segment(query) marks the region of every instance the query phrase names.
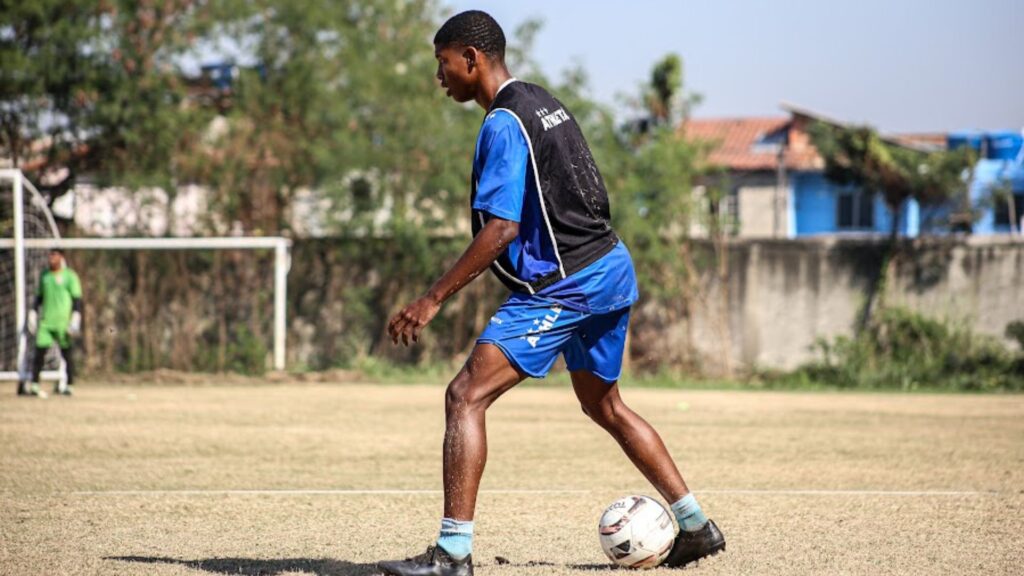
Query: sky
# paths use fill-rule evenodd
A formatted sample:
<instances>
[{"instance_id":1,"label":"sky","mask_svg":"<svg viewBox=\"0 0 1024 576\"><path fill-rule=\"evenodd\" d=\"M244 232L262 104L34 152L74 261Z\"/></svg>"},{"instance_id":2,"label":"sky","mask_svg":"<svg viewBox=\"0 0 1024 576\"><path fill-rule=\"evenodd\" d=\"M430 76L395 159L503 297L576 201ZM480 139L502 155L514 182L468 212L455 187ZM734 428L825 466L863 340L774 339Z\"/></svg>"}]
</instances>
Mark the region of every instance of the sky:
<instances>
[{"instance_id":1,"label":"sky","mask_svg":"<svg viewBox=\"0 0 1024 576\"><path fill-rule=\"evenodd\" d=\"M452 10L481 9L493 14L509 36L522 21L537 17L545 23L536 40L534 56L549 77L559 78L563 70L579 62L588 73L594 98L623 110L617 94L635 94L647 80L654 62L674 51L684 59L686 87L704 98L692 115L701 117L785 116L779 105L783 100L845 121L869 124L886 132L944 132L967 129L1024 129L1024 0L647 0L617 1L551 0L444 0Z\"/></svg>"}]
</instances>

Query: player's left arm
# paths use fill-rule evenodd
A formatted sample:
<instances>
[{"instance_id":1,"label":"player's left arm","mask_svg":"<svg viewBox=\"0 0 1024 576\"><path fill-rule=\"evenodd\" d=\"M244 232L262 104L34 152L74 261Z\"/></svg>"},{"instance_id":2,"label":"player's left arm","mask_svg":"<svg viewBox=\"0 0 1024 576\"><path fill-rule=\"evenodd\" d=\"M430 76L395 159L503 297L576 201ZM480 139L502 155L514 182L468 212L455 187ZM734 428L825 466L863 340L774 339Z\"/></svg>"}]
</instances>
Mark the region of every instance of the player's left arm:
<instances>
[{"instance_id":1,"label":"player's left arm","mask_svg":"<svg viewBox=\"0 0 1024 576\"><path fill-rule=\"evenodd\" d=\"M389 321L388 332L396 345L400 338L407 347L410 339L416 343L424 326L432 320L446 300L463 288L488 268L518 235L520 223L495 217L489 220L458 260L424 295L405 307Z\"/></svg>"}]
</instances>

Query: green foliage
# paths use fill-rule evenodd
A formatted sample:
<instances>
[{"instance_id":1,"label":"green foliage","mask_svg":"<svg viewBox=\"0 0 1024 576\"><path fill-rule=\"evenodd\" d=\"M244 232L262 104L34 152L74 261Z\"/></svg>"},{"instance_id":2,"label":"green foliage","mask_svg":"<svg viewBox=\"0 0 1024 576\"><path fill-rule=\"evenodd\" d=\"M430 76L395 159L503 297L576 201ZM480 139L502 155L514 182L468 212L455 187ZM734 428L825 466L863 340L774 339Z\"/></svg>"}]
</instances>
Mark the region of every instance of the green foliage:
<instances>
[{"instance_id":1,"label":"green foliage","mask_svg":"<svg viewBox=\"0 0 1024 576\"><path fill-rule=\"evenodd\" d=\"M909 199L914 199L922 205L936 205L964 195L967 189L964 173L971 168L976 160L974 152L967 147L958 150L925 152L886 141L873 129L867 126L846 127L816 121L809 129L815 146L825 161L825 176L838 184L856 186L868 193L881 194L890 208L896 211Z\"/></svg>"},{"instance_id":2,"label":"green foliage","mask_svg":"<svg viewBox=\"0 0 1024 576\"><path fill-rule=\"evenodd\" d=\"M883 197L892 214L887 253L876 276L858 330L861 334L869 323L876 308L883 308L887 282L891 268L900 256L897 243L900 223L899 214L908 200L916 200L920 206L941 205L959 198L960 208L949 223L952 228L969 208L968 195L969 179L964 177L971 171L976 160L974 152L968 146L954 151L923 151L885 140L869 126L847 127L816 121L809 128L813 143L825 161L825 176L839 185L856 187L871 195L879 194Z\"/></svg>"},{"instance_id":3,"label":"green foliage","mask_svg":"<svg viewBox=\"0 0 1024 576\"><path fill-rule=\"evenodd\" d=\"M222 367L215 347L201 349L194 369L213 372L229 372L257 376L263 375L266 370L269 351L268 347L264 340L258 337L245 325L237 325L225 347Z\"/></svg>"},{"instance_id":4,"label":"green foliage","mask_svg":"<svg viewBox=\"0 0 1024 576\"><path fill-rule=\"evenodd\" d=\"M469 168L483 111L473 105L454 105L438 87L430 39L444 16L439 0L173 0L162 3L137 0L43 0L5 4L0 20L0 70L6 82L0 89L0 146L22 159L28 142L51 136L45 155L51 166L70 166L70 179L86 171L101 185L116 185L129 192L157 186L172 197L179 185L198 184L208 193L200 234L287 234L301 196L313 198L313 211L324 215L322 233L340 238L335 255L311 254L326 284L289 293L303 313L312 318L328 299L320 290L329 285L342 310L324 311L314 329L330 342L314 363L319 367L351 364L372 355L415 364L443 360L463 352L500 289L467 288L429 328L433 337L413 351L394 351L382 339L382 328L395 308L424 290L464 247ZM545 84L573 112L589 141L612 198L614 225L634 254L643 293L677 303L694 281L693 259L681 258L692 224L705 218L706 206L693 195L703 148L684 139L675 125L696 99L685 91L682 58L669 54L653 68L650 82L635 95L644 129L623 128L612 112L592 99L584 70L577 67L555 82L544 77L533 55L533 40L542 23L531 19L512 34L508 60L517 77ZM201 365L209 369L251 369L269 334L255 315L269 296L263 289L244 293L233 303L210 285L217 322L176 327L174 335L145 336L138 327L127 342L111 338L109 362L133 370L166 365L185 367L199 355L187 338L217 348ZM159 293L152 274L188 279L191 266L160 257L134 258L132 275L148 282L126 289L137 306L131 317L137 327L160 314L148 308L185 292ZM233 285L254 285L263 276L258 263L214 259L195 279L218 278ZM186 63L222 62L238 57L239 73L228 92L219 92L188 74ZM160 338L172 339L177 353L165 355ZM308 255L294 254L293 280ZM44 116L60 120L48 127Z\"/></svg>"},{"instance_id":5,"label":"green foliage","mask_svg":"<svg viewBox=\"0 0 1024 576\"><path fill-rule=\"evenodd\" d=\"M613 215L614 227L629 247L634 258L642 288L653 296L669 298L681 295L686 274L685 263L679 256L680 244L687 241L690 224L700 217L693 195L696 175L694 167L700 155L700 149L669 127L658 127L650 133L646 143L624 162L625 168Z\"/></svg>"},{"instance_id":6,"label":"green foliage","mask_svg":"<svg viewBox=\"0 0 1024 576\"><path fill-rule=\"evenodd\" d=\"M932 319L901 308L887 308L877 315L870 327L854 338L839 337L832 341L821 340L818 344L820 359L778 379L781 383L794 382L817 382L841 388L876 389L975 391L1024 391L1024 358L1016 358L995 338L975 334L952 323Z\"/></svg>"},{"instance_id":7,"label":"green foliage","mask_svg":"<svg viewBox=\"0 0 1024 576\"><path fill-rule=\"evenodd\" d=\"M183 106L185 87L173 68L173 56L185 50L193 36L203 30L203 10L190 0L154 3L125 0L39 0L31 2L3 2L0 16L0 147L19 167L28 164L36 175L53 168L68 167L70 183L79 172L88 170L99 182L116 181L119 185L131 187L153 184L167 187L174 179L174 159L191 141L208 116Z\"/></svg>"},{"instance_id":8,"label":"green foliage","mask_svg":"<svg viewBox=\"0 0 1024 576\"><path fill-rule=\"evenodd\" d=\"M1005 336L1010 339L1013 339L1018 345L1022 353L1024 353L1024 321L1015 321L1007 324L1005 331Z\"/></svg>"},{"instance_id":9,"label":"green foliage","mask_svg":"<svg viewBox=\"0 0 1024 576\"><path fill-rule=\"evenodd\" d=\"M682 89L683 77L682 60L677 54L669 54L655 65L652 72L649 101L649 107L654 119L664 122L670 122L679 91Z\"/></svg>"},{"instance_id":10,"label":"green foliage","mask_svg":"<svg viewBox=\"0 0 1024 576\"><path fill-rule=\"evenodd\" d=\"M465 168L470 159L480 111L447 104L434 76L436 66L429 41L441 16L434 1L294 2L282 0L220 0L212 8L219 24L215 37L250 47L251 57L263 68L263 74L246 76L225 115L227 128L210 143L211 149L192 158L189 178L213 185L217 192L215 209L225 222L240 222L244 230L269 233L287 227L286 213L296 192L309 188L324 194L330 202L330 233L383 233L376 212L383 210L400 220L416 218L427 227L450 221L447 216L464 202Z\"/></svg>"}]
</instances>

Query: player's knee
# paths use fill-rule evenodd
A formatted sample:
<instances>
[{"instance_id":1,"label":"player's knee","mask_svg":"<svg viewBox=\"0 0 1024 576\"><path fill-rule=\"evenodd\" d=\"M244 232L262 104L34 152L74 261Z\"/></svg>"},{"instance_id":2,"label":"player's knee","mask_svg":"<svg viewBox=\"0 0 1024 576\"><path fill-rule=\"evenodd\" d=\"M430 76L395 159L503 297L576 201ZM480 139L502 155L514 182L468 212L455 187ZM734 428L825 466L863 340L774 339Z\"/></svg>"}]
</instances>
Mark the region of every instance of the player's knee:
<instances>
[{"instance_id":1,"label":"player's knee","mask_svg":"<svg viewBox=\"0 0 1024 576\"><path fill-rule=\"evenodd\" d=\"M588 404L581 404L583 412L588 416L596 423L604 428L617 428L622 421L623 411L624 405L619 401L608 399Z\"/></svg>"},{"instance_id":2,"label":"player's knee","mask_svg":"<svg viewBox=\"0 0 1024 576\"><path fill-rule=\"evenodd\" d=\"M446 393L446 410L450 413L465 410L469 410L478 409L485 406L484 400L481 396L476 387L472 385L472 380L466 374L462 373L453 380L448 386Z\"/></svg>"}]
</instances>

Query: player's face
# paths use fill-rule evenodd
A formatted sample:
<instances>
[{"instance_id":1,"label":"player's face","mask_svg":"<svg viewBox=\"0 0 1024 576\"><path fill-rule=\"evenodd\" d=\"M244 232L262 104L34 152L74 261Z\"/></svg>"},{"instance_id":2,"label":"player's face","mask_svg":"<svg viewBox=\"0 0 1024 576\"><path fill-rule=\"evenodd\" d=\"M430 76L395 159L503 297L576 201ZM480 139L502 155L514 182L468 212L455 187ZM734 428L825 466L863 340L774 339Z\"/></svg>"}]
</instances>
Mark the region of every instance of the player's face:
<instances>
[{"instance_id":1,"label":"player's face","mask_svg":"<svg viewBox=\"0 0 1024 576\"><path fill-rule=\"evenodd\" d=\"M60 268L63 258L60 253L56 252L50 252L48 256L48 262L51 269L55 270Z\"/></svg>"},{"instance_id":2,"label":"player's face","mask_svg":"<svg viewBox=\"0 0 1024 576\"><path fill-rule=\"evenodd\" d=\"M448 95L458 102L467 102L475 99L477 70L475 63L476 50L458 46L447 46L443 47L435 46L435 56L438 62L436 76Z\"/></svg>"}]
</instances>

